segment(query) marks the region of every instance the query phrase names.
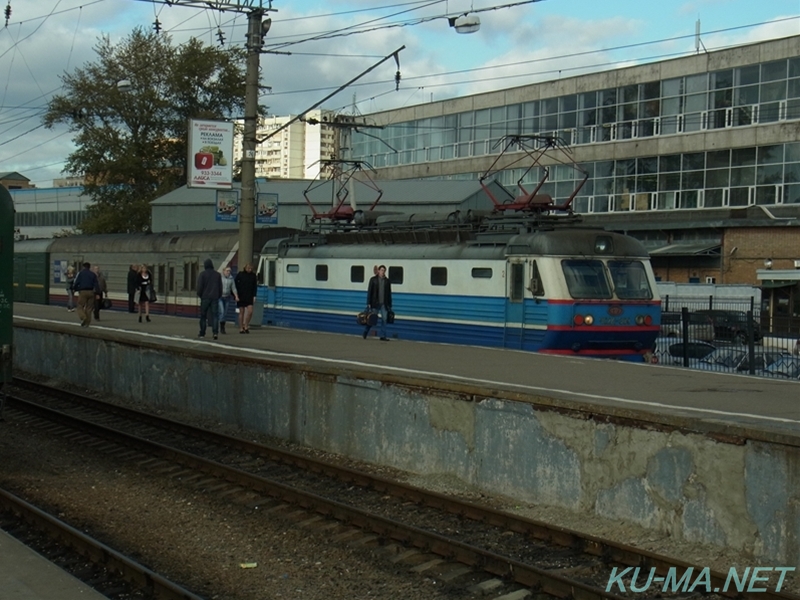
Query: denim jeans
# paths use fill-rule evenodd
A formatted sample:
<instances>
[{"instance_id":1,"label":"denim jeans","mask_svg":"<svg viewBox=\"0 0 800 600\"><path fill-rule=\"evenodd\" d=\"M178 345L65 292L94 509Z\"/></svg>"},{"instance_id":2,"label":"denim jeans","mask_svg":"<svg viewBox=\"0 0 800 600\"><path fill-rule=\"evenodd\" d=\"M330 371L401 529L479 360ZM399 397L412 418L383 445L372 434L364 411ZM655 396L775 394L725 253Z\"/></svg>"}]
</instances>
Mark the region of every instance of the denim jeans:
<instances>
[{"instance_id":1,"label":"denim jeans","mask_svg":"<svg viewBox=\"0 0 800 600\"><path fill-rule=\"evenodd\" d=\"M224 297L219 299L218 318L220 323L226 322L226 318L228 306L232 297L228 296L229 297Z\"/></svg>"},{"instance_id":2,"label":"denim jeans","mask_svg":"<svg viewBox=\"0 0 800 600\"><path fill-rule=\"evenodd\" d=\"M380 337L385 339L387 336L387 322L388 310L386 306L382 306L379 308L373 308L372 310L379 313L379 318L377 325ZM365 331L365 338L372 326L367 325Z\"/></svg>"},{"instance_id":3,"label":"denim jeans","mask_svg":"<svg viewBox=\"0 0 800 600\"><path fill-rule=\"evenodd\" d=\"M218 316L219 304L218 300L206 299L201 299L200 314L200 335L204 336L206 332L207 322L211 327L214 335L218 335Z\"/></svg>"},{"instance_id":4,"label":"denim jeans","mask_svg":"<svg viewBox=\"0 0 800 600\"><path fill-rule=\"evenodd\" d=\"M74 293L72 289L73 288L68 287L66 288L67 296L67 308L70 309L74 308Z\"/></svg>"}]
</instances>

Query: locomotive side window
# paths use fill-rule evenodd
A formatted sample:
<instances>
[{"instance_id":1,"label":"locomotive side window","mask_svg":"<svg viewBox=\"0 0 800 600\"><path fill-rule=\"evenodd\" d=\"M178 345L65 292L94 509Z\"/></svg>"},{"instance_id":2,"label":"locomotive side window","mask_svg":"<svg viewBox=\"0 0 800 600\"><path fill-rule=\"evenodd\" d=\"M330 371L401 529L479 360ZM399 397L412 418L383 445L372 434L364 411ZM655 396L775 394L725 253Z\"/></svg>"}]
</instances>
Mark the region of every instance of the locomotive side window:
<instances>
[{"instance_id":1,"label":"locomotive side window","mask_svg":"<svg viewBox=\"0 0 800 600\"><path fill-rule=\"evenodd\" d=\"M608 267L611 275L615 293L619 299L653 299L653 293L648 280L646 272L642 263L637 261L608 261Z\"/></svg>"},{"instance_id":2,"label":"locomotive side window","mask_svg":"<svg viewBox=\"0 0 800 600\"><path fill-rule=\"evenodd\" d=\"M593 298L611 299L612 294L603 263L599 260L575 259L562 261L562 268L571 297L576 299Z\"/></svg>"},{"instance_id":3,"label":"locomotive side window","mask_svg":"<svg viewBox=\"0 0 800 600\"><path fill-rule=\"evenodd\" d=\"M328 265L316 265L315 275L317 281L328 281Z\"/></svg>"},{"instance_id":4,"label":"locomotive side window","mask_svg":"<svg viewBox=\"0 0 800 600\"><path fill-rule=\"evenodd\" d=\"M430 274L430 282L432 286L447 286L447 267L432 267Z\"/></svg>"},{"instance_id":5,"label":"locomotive side window","mask_svg":"<svg viewBox=\"0 0 800 600\"><path fill-rule=\"evenodd\" d=\"M358 265L352 265L350 271L350 279L352 283L364 283L364 278L365 270L364 266Z\"/></svg>"},{"instance_id":6,"label":"locomotive side window","mask_svg":"<svg viewBox=\"0 0 800 600\"><path fill-rule=\"evenodd\" d=\"M531 262L531 269L530 284L529 288L533 296L539 297L545 295L543 284L536 261Z\"/></svg>"},{"instance_id":7,"label":"locomotive side window","mask_svg":"<svg viewBox=\"0 0 800 600\"><path fill-rule=\"evenodd\" d=\"M472 268L471 273L473 278L480 278L491 279L493 275L493 270L490 268L479 268L475 267L477 268Z\"/></svg>"},{"instance_id":8,"label":"locomotive side window","mask_svg":"<svg viewBox=\"0 0 800 600\"><path fill-rule=\"evenodd\" d=\"M298 273L299 271L299 264L287 264L287 265L286 269L288 273Z\"/></svg>"},{"instance_id":9,"label":"locomotive side window","mask_svg":"<svg viewBox=\"0 0 800 600\"><path fill-rule=\"evenodd\" d=\"M399 285L403 283L404 274L403 267L390 266L388 270L388 277L391 283Z\"/></svg>"}]
</instances>

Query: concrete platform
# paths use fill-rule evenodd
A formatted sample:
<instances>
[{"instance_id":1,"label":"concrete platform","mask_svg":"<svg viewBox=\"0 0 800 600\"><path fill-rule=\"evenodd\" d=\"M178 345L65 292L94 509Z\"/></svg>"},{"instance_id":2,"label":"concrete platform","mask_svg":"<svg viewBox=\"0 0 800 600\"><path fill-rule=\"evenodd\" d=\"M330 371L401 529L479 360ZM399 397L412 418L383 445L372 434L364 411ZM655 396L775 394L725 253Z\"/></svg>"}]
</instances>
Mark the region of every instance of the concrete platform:
<instances>
[{"instance_id":1,"label":"concrete platform","mask_svg":"<svg viewBox=\"0 0 800 600\"><path fill-rule=\"evenodd\" d=\"M381 343L377 338L361 339L361 328L354 323L353 336L270 327L253 328L248 336L240 334L235 324L228 323L229 333L212 341L210 328L205 339L197 339L199 326L195 319L154 315L150 323L138 323L137 315L107 310L86 330L79 327L77 315L59 307L15 303L15 325L60 329L61 324L77 335L91 335L95 332L121 339L235 355L354 376L370 374L424 386L438 387L447 384L450 389L480 395L504 393L516 398L552 408L647 421L664 426L800 445L800 382L732 374L697 371L678 367L545 355L519 351L395 340Z\"/></svg>"},{"instance_id":2,"label":"concrete platform","mask_svg":"<svg viewBox=\"0 0 800 600\"><path fill-rule=\"evenodd\" d=\"M479 490L533 504L548 505L634 524L677 538L745 552L769 564L800 565L800 401L800 383L652 365L543 355L508 350L400 341L363 340L354 320L353 335L326 334L269 327L198 341L198 322L183 317L152 316L152 322L139 324L135 314L104 312L100 323L83 329L65 308L15 304L15 367L52 381L67 382L103 394L112 394L159 410L179 412L359 460L431 477L453 477Z\"/></svg>"},{"instance_id":3,"label":"concrete platform","mask_svg":"<svg viewBox=\"0 0 800 600\"><path fill-rule=\"evenodd\" d=\"M103 600L107 598L94 590L3 531L0 531L0 598L11 600Z\"/></svg>"}]
</instances>

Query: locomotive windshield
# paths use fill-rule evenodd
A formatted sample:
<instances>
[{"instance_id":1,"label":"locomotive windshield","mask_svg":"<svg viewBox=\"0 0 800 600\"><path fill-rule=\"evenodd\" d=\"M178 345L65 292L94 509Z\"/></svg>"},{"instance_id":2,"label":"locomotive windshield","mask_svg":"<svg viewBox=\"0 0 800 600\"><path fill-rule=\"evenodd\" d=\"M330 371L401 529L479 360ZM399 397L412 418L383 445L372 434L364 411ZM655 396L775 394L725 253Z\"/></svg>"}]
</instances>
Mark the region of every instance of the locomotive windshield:
<instances>
[{"instance_id":1,"label":"locomotive windshield","mask_svg":"<svg viewBox=\"0 0 800 600\"><path fill-rule=\"evenodd\" d=\"M604 264L599 260L578 259L562 260L562 267L570 294L575 299L588 299L592 298L603 299L612 299L612 293Z\"/></svg>"},{"instance_id":2,"label":"locomotive windshield","mask_svg":"<svg viewBox=\"0 0 800 600\"><path fill-rule=\"evenodd\" d=\"M615 293L619 299L652 299L653 295L644 266L641 262L635 261L608 261L608 267L610 271Z\"/></svg>"}]
</instances>

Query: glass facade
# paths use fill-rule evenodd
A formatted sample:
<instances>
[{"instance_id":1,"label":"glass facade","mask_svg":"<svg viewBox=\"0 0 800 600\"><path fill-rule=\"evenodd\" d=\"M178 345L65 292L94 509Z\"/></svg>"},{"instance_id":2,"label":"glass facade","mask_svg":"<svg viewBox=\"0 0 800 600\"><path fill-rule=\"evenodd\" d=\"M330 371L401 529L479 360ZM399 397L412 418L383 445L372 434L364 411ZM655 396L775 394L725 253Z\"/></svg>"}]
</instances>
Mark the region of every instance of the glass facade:
<instances>
[{"instance_id":1,"label":"glass facade","mask_svg":"<svg viewBox=\"0 0 800 600\"><path fill-rule=\"evenodd\" d=\"M489 108L390 125L367 135L353 133L353 158L380 168L498 154L503 136L536 134L559 137L571 146L608 143L742 127L800 119L800 56L728 69ZM575 212L601 212L635 210L664 210L800 203L800 144L792 142L763 146L602 161L582 165L590 177L573 204ZM560 200L570 195L580 179L569 167L555 167L541 192ZM523 174L524 169L500 172L500 183L513 186ZM538 181L542 174L537 168L526 175L523 184ZM452 178L477 178L479 174L471 173Z\"/></svg>"}]
</instances>

